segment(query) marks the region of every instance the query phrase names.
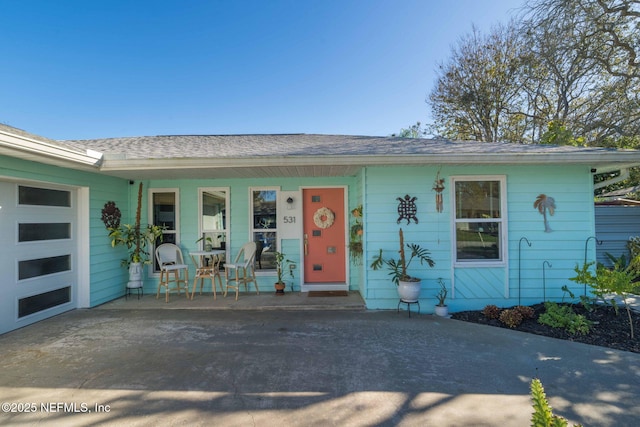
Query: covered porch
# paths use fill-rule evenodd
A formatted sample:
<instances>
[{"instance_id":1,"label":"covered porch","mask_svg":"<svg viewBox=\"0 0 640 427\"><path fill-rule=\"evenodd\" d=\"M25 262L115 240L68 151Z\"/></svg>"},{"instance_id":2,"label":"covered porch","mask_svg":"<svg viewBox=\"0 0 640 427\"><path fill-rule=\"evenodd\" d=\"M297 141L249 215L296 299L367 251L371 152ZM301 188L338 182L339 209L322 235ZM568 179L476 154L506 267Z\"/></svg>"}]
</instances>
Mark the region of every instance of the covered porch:
<instances>
[{"instance_id":1,"label":"covered porch","mask_svg":"<svg viewBox=\"0 0 640 427\"><path fill-rule=\"evenodd\" d=\"M335 296L309 296L310 292L292 292L288 291L283 295L275 295L275 291L271 292L261 291L258 296L255 291L241 292L237 302L234 295L230 293L226 298L219 293L215 301L210 291L202 294L195 293L193 300L185 298L184 293L179 295L172 292L168 304L165 301L163 292L157 300L155 294L145 294L139 298L134 294L116 299L99 306L100 309L130 309L134 310L143 309L214 310L349 310L365 310L366 306L363 299L358 291L348 291L345 297L335 294Z\"/></svg>"}]
</instances>

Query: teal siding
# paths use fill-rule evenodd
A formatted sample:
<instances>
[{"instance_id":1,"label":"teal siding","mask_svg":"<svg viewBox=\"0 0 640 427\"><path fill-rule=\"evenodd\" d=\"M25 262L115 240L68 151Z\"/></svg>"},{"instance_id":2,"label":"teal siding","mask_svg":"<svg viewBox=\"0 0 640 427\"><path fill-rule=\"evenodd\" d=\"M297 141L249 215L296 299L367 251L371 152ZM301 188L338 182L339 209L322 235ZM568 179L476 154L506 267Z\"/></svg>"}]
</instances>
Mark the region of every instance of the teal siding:
<instances>
[{"instance_id":1,"label":"teal siding","mask_svg":"<svg viewBox=\"0 0 640 427\"><path fill-rule=\"evenodd\" d=\"M356 188L357 179L353 177L328 177L324 178L311 177L307 178L277 178L243 179L156 180L149 182L146 189L177 188L179 192L180 219L179 244L190 267L189 273L192 278L195 274L195 269L188 252L199 249L196 241L199 237L198 232L198 189L205 187L229 187L230 193L228 212L229 222L229 237L227 244L229 256L233 259L242 245L251 239L249 209L250 198L249 189L253 187L275 187L282 191L298 191L301 187L324 186L346 186L349 195L348 206L356 207L362 194ZM295 291L300 291L300 275L301 243L300 239L282 239L280 249L287 257L298 263L293 280L287 276L287 289L291 289L292 282ZM258 284L260 292L269 292L274 290L275 272L258 273ZM156 293L158 280L156 276L145 279L144 289L145 293ZM351 269L351 290L357 290L359 285L357 270ZM205 281L204 292L211 292L210 282Z\"/></svg>"},{"instance_id":2,"label":"teal siding","mask_svg":"<svg viewBox=\"0 0 640 427\"><path fill-rule=\"evenodd\" d=\"M434 268L422 267L414 262L410 267L410 274L423 279L420 301L423 312L433 311L434 296L438 288L436 280L440 277L447 279L450 275L450 242L448 195L444 195L444 213L436 213L435 194L431 189L438 167L402 167L368 168L366 172L366 193L364 205L366 224L365 229L366 279L367 287L364 296L368 308L377 309L397 308L398 298L395 286L391 283L386 270L372 271L368 268L373 258L381 248L388 255L396 255L399 249L398 229L403 228L406 243L416 243L430 250L436 264ZM418 224L402 222L398 225L398 197L403 197L407 194L416 198Z\"/></svg>"},{"instance_id":3,"label":"teal siding","mask_svg":"<svg viewBox=\"0 0 640 427\"><path fill-rule=\"evenodd\" d=\"M481 308L490 303L502 306L517 305L519 296L522 304L530 304L542 301L544 293L547 299L562 299L561 287L567 284L576 295L582 294L582 288L567 279L573 277L575 264L583 262L585 241L595 233L591 175L587 166L495 166L453 166L441 168L441 177L445 178L444 211L436 214L435 193L431 188L438 170L438 166L369 168L365 171L367 192L365 197L367 266L381 247L388 254L398 250L398 228L403 227L406 243L418 243L430 250L437 265L432 269L411 265L412 274L425 279L420 297L423 311L430 312L434 304L438 278L443 278L448 287L455 283L454 298L449 297L448 304L452 311ZM507 182L508 247L506 267L475 267L453 268L449 177L462 175L505 175ZM385 270L377 271L366 271L366 291L364 295L368 308L395 309L398 301L394 286L390 283ZM406 194L417 197L419 224L397 224L397 198ZM557 208L555 214L547 217L553 232L545 234L543 217L532 205L541 192L555 198ZM546 291L543 287L543 264L546 260L553 266L546 268ZM522 250L518 251L519 240L524 236L533 244L529 248L523 241ZM596 252L590 244L587 254L591 260Z\"/></svg>"},{"instance_id":4,"label":"teal siding","mask_svg":"<svg viewBox=\"0 0 640 427\"><path fill-rule=\"evenodd\" d=\"M416 242L429 249L436 264L434 269L411 265L411 273L424 279L420 299L423 312L432 312L438 287L437 279L442 278L449 287L454 283L455 289L448 299L451 311L480 308L489 303L504 306L541 302L544 293L549 300L563 298L561 287L567 284L578 296L583 288L571 282L575 265L584 261L586 239L595 234L592 182L588 166L462 166L442 167L441 177L445 178L444 211L437 214L432 186L439 166L424 165L411 167L365 167L353 177L232 179L166 180L144 181L142 223L147 221L149 189L178 188L180 210L179 243L194 274L188 252L198 248L198 187L226 187L230 188L229 225L230 236L227 244L232 258L243 243L250 239L249 187L272 186L285 191L296 191L303 187L345 185L348 192L348 212L363 203L364 211L364 258L361 265L351 263L349 273L350 290L360 291L369 309L396 309L398 300L395 287L390 283L387 271L371 271L368 266L380 247L390 254L398 251L398 228L403 227L406 242ZM138 182L131 186L128 181L87 172L81 172L0 156L0 176L5 176L89 188L90 275L91 279L90 304L94 306L122 296L127 278L126 269L120 266L120 259L127 257L125 248L111 248L107 233L100 219L102 206L113 199L123 212L123 224L134 221ZM505 267L482 267L454 268L452 262L450 177L462 175L505 175L507 183L508 244ZM398 223L397 198L407 194L417 198L419 224ZM545 234L542 216L532 205L540 192L555 198L557 209L548 219L553 232ZM300 264L302 242L296 238L281 240L281 251ZM273 291L274 274L258 278L260 291ZM156 293L157 278L150 275L145 280L145 293ZM298 265L295 279L287 284L300 291L300 269ZM545 260L552 265L546 269L546 289L542 289L543 264ZM595 259L595 244L589 244L586 255L589 260ZM519 248L520 238L526 238L532 243L531 247L524 244Z\"/></svg>"},{"instance_id":5,"label":"teal siding","mask_svg":"<svg viewBox=\"0 0 640 427\"><path fill-rule=\"evenodd\" d=\"M493 303L497 300L503 298L505 293L505 277L505 268L459 268L455 270L455 300L483 300L485 304Z\"/></svg>"}]
</instances>

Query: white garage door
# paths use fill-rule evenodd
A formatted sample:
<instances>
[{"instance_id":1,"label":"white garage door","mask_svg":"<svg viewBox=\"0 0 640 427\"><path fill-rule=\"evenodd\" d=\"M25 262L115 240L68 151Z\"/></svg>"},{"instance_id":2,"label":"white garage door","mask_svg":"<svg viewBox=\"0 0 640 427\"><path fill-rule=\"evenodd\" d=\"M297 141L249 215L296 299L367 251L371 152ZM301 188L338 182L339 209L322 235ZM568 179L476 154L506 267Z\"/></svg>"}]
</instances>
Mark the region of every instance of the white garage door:
<instances>
[{"instance_id":1,"label":"white garage door","mask_svg":"<svg viewBox=\"0 0 640 427\"><path fill-rule=\"evenodd\" d=\"M75 190L34 184L0 181L0 244L2 248L0 259L0 334L64 312L76 307L77 281L77 228L76 208L77 198Z\"/></svg>"}]
</instances>

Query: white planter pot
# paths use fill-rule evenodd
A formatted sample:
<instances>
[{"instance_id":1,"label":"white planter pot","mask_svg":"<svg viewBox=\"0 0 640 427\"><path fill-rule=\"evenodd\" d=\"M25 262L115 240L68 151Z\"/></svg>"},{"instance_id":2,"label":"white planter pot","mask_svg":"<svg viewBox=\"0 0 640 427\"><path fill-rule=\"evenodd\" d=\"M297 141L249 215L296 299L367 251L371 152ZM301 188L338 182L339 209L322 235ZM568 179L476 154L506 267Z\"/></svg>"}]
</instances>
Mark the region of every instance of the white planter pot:
<instances>
[{"instance_id":1,"label":"white planter pot","mask_svg":"<svg viewBox=\"0 0 640 427\"><path fill-rule=\"evenodd\" d=\"M445 306L440 306L436 305L435 308L435 314L442 317L447 317L448 315L448 306L444 305Z\"/></svg>"},{"instance_id":2,"label":"white planter pot","mask_svg":"<svg viewBox=\"0 0 640 427\"><path fill-rule=\"evenodd\" d=\"M410 281L412 282L399 281L397 289L400 299L405 302L414 302L418 301L419 296L421 287L421 281Z\"/></svg>"},{"instance_id":3,"label":"white planter pot","mask_svg":"<svg viewBox=\"0 0 640 427\"><path fill-rule=\"evenodd\" d=\"M142 288L143 286L143 263L131 263L129 266L129 280L127 284L127 288L133 289Z\"/></svg>"}]
</instances>

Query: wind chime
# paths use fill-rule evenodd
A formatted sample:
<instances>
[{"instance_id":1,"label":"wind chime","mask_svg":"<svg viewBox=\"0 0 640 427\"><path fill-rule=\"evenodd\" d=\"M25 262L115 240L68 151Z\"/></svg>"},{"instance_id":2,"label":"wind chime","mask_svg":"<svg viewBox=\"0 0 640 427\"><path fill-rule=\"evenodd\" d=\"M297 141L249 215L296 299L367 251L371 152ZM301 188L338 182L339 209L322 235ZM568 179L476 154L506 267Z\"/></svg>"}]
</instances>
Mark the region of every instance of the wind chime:
<instances>
[{"instance_id":1,"label":"wind chime","mask_svg":"<svg viewBox=\"0 0 640 427\"><path fill-rule=\"evenodd\" d=\"M445 180L442 178L440 178L440 169L437 173L432 189L436 192L435 203L436 201L436 209L438 213L443 213L443 198L442 193L445 188L444 183Z\"/></svg>"},{"instance_id":2,"label":"wind chime","mask_svg":"<svg viewBox=\"0 0 640 427\"><path fill-rule=\"evenodd\" d=\"M437 213L443 213L443 197L442 193L445 188L444 184L445 180L442 178L440 178L440 173L441 169L439 169L436 175L433 185L432 190L436 192L435 200L436 208ZM440 230L440 222L438 217L437 222L437 243L440 244L440 236L439 238Z\"/></svg>"}]
</instances>

